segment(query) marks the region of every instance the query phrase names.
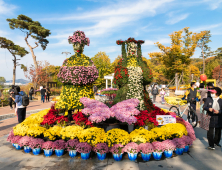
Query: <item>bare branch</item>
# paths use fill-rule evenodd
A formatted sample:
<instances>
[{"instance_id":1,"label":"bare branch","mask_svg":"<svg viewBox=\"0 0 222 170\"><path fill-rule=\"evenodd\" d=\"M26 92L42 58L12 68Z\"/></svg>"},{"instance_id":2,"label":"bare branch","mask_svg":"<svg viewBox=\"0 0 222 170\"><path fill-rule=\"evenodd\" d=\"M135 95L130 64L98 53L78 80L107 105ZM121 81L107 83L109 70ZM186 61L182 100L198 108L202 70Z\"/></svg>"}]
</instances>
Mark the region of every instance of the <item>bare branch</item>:
<instances>
[{"instance_id":1,"label":"bare branch","mask_svg":"<svg viewBox=\"0 0 222 170\"><path fill-rule=\"evenodd\" d=\"M39 43L35 42L36 46L31 48L34 49L39 46L38 45L38 44Z\"/></svg>"}]
</instances>

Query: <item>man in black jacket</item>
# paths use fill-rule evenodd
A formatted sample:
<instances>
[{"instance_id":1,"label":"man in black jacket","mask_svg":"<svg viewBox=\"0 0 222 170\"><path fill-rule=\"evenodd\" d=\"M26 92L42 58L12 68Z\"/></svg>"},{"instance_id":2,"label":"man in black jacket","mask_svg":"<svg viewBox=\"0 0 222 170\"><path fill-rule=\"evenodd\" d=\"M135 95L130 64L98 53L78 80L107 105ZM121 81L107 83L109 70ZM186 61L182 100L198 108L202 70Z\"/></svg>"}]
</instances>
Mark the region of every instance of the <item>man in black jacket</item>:
<instances>
[{"instance_id":1,"label":"man in black jacket","mask_svg":"<svg viewBox=\"0 0 222 170\"><path fill-rule=\"evenodd\" d=\"M215 87L215 90L210 90L211 94L211 96L207 98L205 102L203 107L207 112L207 114L211 116L210 120L209 129L207 133L207 136L209 145L208 149L212 149L213 150L215 149L214 144L219 147L221 147L221 145L219 143L221 139L222 118L222 99L218 98L221 94L221 90L219 87ZM214 132L214 128L215 130L215 135Z\"/></svg>"}]
</instances>

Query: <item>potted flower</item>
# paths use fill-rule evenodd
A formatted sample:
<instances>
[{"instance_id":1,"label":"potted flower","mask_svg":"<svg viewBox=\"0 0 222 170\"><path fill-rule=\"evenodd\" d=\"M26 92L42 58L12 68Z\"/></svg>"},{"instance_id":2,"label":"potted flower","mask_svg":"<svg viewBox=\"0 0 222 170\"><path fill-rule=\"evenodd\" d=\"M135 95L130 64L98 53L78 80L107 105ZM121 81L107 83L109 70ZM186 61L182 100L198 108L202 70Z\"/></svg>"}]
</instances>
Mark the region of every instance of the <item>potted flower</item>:
<instances>
[{"instance_id":1,"label":"potted flower","mask_svg":"<svg viewBox=\"0 0 222 170\"><path fill-rule=\"evenodd\" d=\"M64 116L59 116L56 118L57 124L57 125L64 128L67 124L68 120L68 118Z\"/></svg>"},{"instance_id":2,"label":"potted flower","mask_svg":"<svg viewBox=\"0 0 222 170\"><path fill-rule=\"evenodd\" d=\"M151 157L151 155L154 150L153 145L150 143L143 143L139 144L139 149L141 153L142 159L145 161L149 161Z\"/></svg>"},{"instance_id":3,"label":"potted flower","mask_svg":"<svg viewBox=\"0 0 222 170\"><path fill-rule=\"evenodd\" d=\"M77 147L77 152L81 153L81 157L84 161L85 160L89 159L91 150L92 150L92 147L86 142L81 143L77 144L76 149Z\"/></svg>"},{"instance_id":4,"label":"potted flower","mask_svg":"<svg viewBox=\"0 0 222 170\"><path fill-rule=\"evenodd\" d=\"M133 142L129 143L124 147L123 152L127 152L128 153L128 157L131 161L135 161L137 157L138 151L139 153L139 148L138 144L137 144Z\"/></svg>"},{"instance_id":5,"label":"potted flower","mask_svg":"<svg viewBox=\"0 0 222 170\"><path fill-rule=\"evenodd\" d=\"M29 145L32 149L33 154L35 155L39 155L41 151L42 144L44 143L44 140L39 138L32 138L30 141Z\"/></svg>"},{"instance_id":6,"label":"potted flower","mask_svg":"<svg viewBox=\"0 0 222 170\"><path fill-rule=\"evenodd\" d=\"M63 140L61 139L59 140L55 140L57 141L53 142L53 148L55 151L55 153L57 157L61 157L63 155L66 144L67 143Z\"/></svg>"},{"instance_id":7,"label":"potted flower","mask_svg":"<svg viewBox=\"0 0 222 170\"><path fill-rule=\"evenodd\" d=\"M23 137L21 136L15 136L11 138L11 143L13 143L15 148L18 150L20 150L22 147L18 144L19 140Z\"/></svg>"},{"instance_id":8,"label":"potted flower","mask_svg":"<svg viewBox=\"0 0 222 170\"><path fill-rule=\"evenodd\" d=\"M72 158L76 156L77 154L76 148L79 143L80 142L76 139L71 140L71 139L67 141L66 144L66 148L69 153L69 156Z\"/></svg>"},{"instance_id":9,"label":"potted flower","mask_svg":"<svg viewBox=\"0 0 222 170\"><path fill-rule=\"evenodd\" d=\"M166 139L168 140L163 141L162 143L164 146L164 154L166 158L171 158L173 154L173 152L176 148L176 145L174 141L172 140Z\"/></svg>"},{"instance_id":10,"label":"potted flower","mask_svg":"<svg viewBox=\"0 0 222 170\"><path fill-rule=\"evenodd\" d=\"M42 145L42 149L44 150L44 154L46 157L50 157L52 155L53 151L53 142L51 141L46 141L48 142L44 142Z\"/></svg>"},{"instance_id":11,"label":"potted flower","mask_svg":"<svg viewBox=\"0 0 222 170\"><path fill-rule=\"evenodd\" d=\"M178 155L182 155L183 153L183 148L185 148L186 144L183 138L174 138L173 141L175 142L176 148L175 153Z\"/></svg>"},{"instance_id":12,"label":"potted flower","mask_svg":"<svg viewBox=\"0 0 222 170\"><path fill-rule=\"evenodd\" d=\"M93 151L97 153L97 158L100 160L104 160L106 157L106 153L108 153L109 149L107 144L105 143L98 143L94 148L93 146Z\"/></svg>"},{"instance_id":13,"label":"potted flower","mask_svg":"<svg viewBox=\"0 0 222 170\"><path fill-rule=\"evenodd\" d=\"M184 141L186 145L183 149L183 152L188 152L189 150L189 146L191 146L193 142L193 140L188 136L184 135L182 138Z\"/></svg>"},{"instance_id":14,"label":"potted flower","mask_svg":"<svg viewBox=\"0 0 222 170\"><path fill-rule=\"evenodd\" d=\"M162 157L162 153L164 150L164 144L163 146L162 142L156 141L157 142L153 142L152 144L154 148L153 156L155 160L160 160Z\"/></svg>"},{"instance_id":15,"label":"potted flower","mask_svg":"<svg viewBox=\"0 0 222 170\"><path fill-rule=\"evenodd\" d=\"M14 135L13 130L11 130L8 137L7 136L7 141L10 142L12 143L12 147L13 145L15 148L14 142L13 144L12 142L13 137L14 139Z\"/></svg>"},{"instance_id":16,"label":"potted flower","mask_svg":"<svg viewBox=\"0 0 222 170\"><path fill-rule=\"evenodd\" d=\"M121 144L114 144L110 149L110 151L113 155L113 157L115 161L120 161L122 158L123 150L124 146Z\"/></svg>"},{"instance_id":17,"label":"potted flower","mask_svg":"<svg viewBox=\"0 0 222 170\"><path fill-rule=\"evenodd\" d=\"M19 146L24 147L25 154L26 153L30 153L31 151L31 149L29 145L32 138L33 137L25 136L21 138L18 143Z\"/></svg>"}]
</instances>

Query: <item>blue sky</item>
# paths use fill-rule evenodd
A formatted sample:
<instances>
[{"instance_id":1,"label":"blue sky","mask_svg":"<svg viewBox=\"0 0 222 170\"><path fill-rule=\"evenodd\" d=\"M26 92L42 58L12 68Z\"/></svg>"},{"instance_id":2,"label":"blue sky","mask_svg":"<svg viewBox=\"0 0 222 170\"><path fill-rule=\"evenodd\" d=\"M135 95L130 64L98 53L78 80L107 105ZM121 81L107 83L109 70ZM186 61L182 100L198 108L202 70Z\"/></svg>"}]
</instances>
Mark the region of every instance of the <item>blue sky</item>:
<instances>
[{"instance_id":1,"label":"blue sky","mask_svg":"<svg viewBox=\"0 0 222 170\"><path fill-rule=\"evenodd\" d=\"M53 65L62 65L63 61L66 57L60 53L66 51L74 53L72 47L67 40L68 36L72 35L74 31L79 30L84 31L86 36L90 38L90 46L85 46L84 54L92 58L98 51L105 51L112 61L121 53L121 47L116 44L116 40L120 39L125 40L129 37L133 37L138 40L145 40L145 44L142 47L143 56L149 58L148 53L160 50L153 44L158 41L168 46L170 45L170 40L168 35L174 31L178 31L185 27L190 27L190 31L198 32L205 30L210 30L212 34L212 42L209 44L213 51L222 46L222 0L131 0L40 0L36 1L24 0L0 0L0 36L5 37L13 41L17 44L29 50L24 40L24 34L19 30L11 30L6 19L9 18L16 18L20 13L28 16L34 20L40 22L44 28L51 29L51 35L48 37L49 43L45 51L39 47L34 50L37 60L43 61L47 60ZM12 79L12 67L13 69L12 57L8 51L0 48L0 76L5 77L7 81ZM30 53L21 59L20 63L30 66L33 61ZM22 70L18 66L16 79L25 78ZM199 57L200 53L198 48L193 57ZM34 40L29 39L30 43L34 46Z\"/></svg>"}]
</instances>

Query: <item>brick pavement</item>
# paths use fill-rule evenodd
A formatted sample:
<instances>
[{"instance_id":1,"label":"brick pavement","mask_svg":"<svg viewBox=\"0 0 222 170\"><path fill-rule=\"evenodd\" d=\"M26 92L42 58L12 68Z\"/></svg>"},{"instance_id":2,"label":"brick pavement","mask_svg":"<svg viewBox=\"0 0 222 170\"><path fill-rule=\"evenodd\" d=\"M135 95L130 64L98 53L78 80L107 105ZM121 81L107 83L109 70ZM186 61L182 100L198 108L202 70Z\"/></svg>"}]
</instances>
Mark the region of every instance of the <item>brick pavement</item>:
<instances>
[{"instance_id":1,"label":"brick pavement","mask_svg":"<svg viewBox=\"0 0 222 170\"><path fill-rule=\"evenodd\" d=\"M1 137L8 134L12 129L14 126L18 124L18 122L17 117L13 117L15 118L10 118L3 120L0 121L0 137ZM41 109L50 108L50 107L52 103L50 102L48 102L44 103L44 104L39 101L32 101L34 102L30 102L30 104L27 108L27 111L36 110ZM5 106L7 107L0 108L0 115L14 113L14 110L10 110L10 107L9 106ZM27 117L29 116L28 114Z\"/></svg>"}]
</instances>

